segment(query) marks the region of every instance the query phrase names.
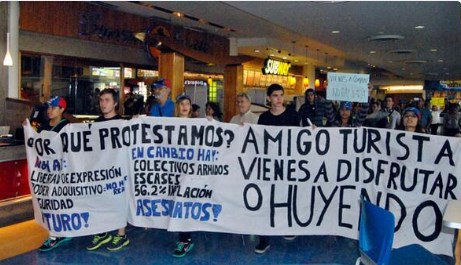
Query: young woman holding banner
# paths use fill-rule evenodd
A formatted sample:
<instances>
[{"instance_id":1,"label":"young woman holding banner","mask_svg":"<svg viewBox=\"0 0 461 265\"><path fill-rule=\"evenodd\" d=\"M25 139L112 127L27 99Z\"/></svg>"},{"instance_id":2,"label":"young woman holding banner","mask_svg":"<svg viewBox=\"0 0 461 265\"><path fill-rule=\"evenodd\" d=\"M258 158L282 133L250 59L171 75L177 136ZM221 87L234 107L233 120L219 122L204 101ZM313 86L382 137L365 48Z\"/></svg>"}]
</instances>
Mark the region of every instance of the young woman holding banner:
<instances>
[{"instance_id":1,"label":"young woman holding banner","mask_svg":"<svg viewBox=\"0 0 461 265\"><path fill-rule=\"evenodd\" d=\"M420 110L414 107L409 107L404 110L402 114L403 119L402 120L402 124L400 129L411 132L416 132L423 133L423 131L419 123L420 118L421 120L421 115Z\"/></svg>"},{"instance_id":2,"label":"young woman holding banner","mask_svg":"<svg viewBox=\"0 0 461 265\"><path fill-rule=\"evenodd\" d=\"M179 240L176 244L176 247L173 252L173 257L183 257L194 248L194 243L192 242L191 233L189 232L179 232ZM181 95L176 98L175 116L179 118L192 118L192 103L190 97L184 94Z\"/></svg>"}]
</instances>

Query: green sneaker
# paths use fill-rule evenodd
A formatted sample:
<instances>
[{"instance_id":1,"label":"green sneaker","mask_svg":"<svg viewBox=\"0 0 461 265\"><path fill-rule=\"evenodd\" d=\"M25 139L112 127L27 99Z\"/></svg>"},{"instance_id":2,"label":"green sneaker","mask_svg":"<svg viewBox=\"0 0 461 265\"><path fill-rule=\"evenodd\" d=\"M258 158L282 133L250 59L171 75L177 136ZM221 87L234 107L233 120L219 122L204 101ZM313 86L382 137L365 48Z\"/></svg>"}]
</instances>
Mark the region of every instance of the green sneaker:
<instances>
[{"instance_id":1,"label":"green sneaker","mask_svg":"<svg viewBox=\"0 0 461 265\"><path fill-rule=\"evenodd\" d=\"M194 245L195 244L191 241L187 241L189 242L177 242L176 248L173 253L173 256L176 257L183 257L189 252L193 249Z\"/></svg>"},{"instance_id":2,"label":"green sneaker","mask_svg":"<svg viewBox=\"0 0 461 265\"><path fill-rule=\"evenodd\" d=\"M67 237L63 237L51 238L51 237L47 239L39 249L39 251L41 251L46 252L56 248L66 242L70 241L73 238Z\"/></svg>"},{"instance_id":3,"label":"green sneaker","mask_svg":"<svg viewBox=\"0 0 461 265\"><path fill-rule=\"evenodd\" d=\"M111 242L109 246L107 248L108 250L113 251L119 250L128 245L130 242L126 235L122 236L121 236L117 234L117 235L113 237Z\"/></svg>"},{"instance_id":4,"label":"green sneaker","mask_svg":"<svg viewBox=\"0 0 461 265\"><path fill-rule=\"evenodd\" d=\"M87 245L87 250L91 250L90 251L98 249L100 247L105 244L110 242L112 240L112 236L108 233L106 233L102 234L94 235L93 239L90 245L88 247Z\"/></svg>"}]
</instances>

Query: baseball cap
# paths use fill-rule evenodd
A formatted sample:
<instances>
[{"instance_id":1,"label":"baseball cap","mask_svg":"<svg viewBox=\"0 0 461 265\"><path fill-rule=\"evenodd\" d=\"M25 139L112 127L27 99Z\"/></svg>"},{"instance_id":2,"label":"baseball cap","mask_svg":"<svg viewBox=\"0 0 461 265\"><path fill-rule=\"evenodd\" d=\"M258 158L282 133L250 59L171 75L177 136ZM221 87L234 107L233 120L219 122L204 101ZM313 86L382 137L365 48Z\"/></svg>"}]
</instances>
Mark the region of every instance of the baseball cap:
<instances>
[{"instance_id":1,"label":"baseball cap","mask_svg":"<svg viewBox=\"0 0 461 265\"><path fill-rule=\"evenodd\" d=\"M348 101L342 101L340 104L340 109L352 110L352 102Z\"/></svg>"},{"instance_id":2,"label":"baseball cap","mask_svg":"<svg viewBox=\"0 0 461 265\"><path fill-rule=\"evenodd\" d=\"M67 104L64 98L57 96L53 96L55 97L51 97L51 99L47 102L48 106L55 107L59 107L65 109L66 109L67 105Z\"/></svg>"},{"instance_id":3,"label":"baseball cap","mask_svg":"<svg viewBox=\"0 0 461 265\"><path fill-rule=\"evenodd\" d=\"M176 98L176 103L178 103L184 100L189 100L189 102L191 102L191 98L186 94L184 93L180 95Z\"/></svg>"},{"instance_id":4,"label":"baseball cap","mask_svg":"<svg viewBox=\"0 0 461 265\"><path fill-rule=\"evenodd\" d=\"M154 82L151 86L151 89L170 88L171 88L171 85L170 80L162 78L159 78L158 80Z\"/></svg>"},{"instance_id":5,"label":"baseball cap","mask_svg":"<svg viewBox=\"0 0 461 265\"><path fill-rule=\"evenodd\" d=\"M411 112L415 114L418 118L419 120L421 117L421 112L419 111L420 110L414 107L408 107L410 108L406 108L403 113L404 116L407 112Z\"/></svg>"}]
</instances>

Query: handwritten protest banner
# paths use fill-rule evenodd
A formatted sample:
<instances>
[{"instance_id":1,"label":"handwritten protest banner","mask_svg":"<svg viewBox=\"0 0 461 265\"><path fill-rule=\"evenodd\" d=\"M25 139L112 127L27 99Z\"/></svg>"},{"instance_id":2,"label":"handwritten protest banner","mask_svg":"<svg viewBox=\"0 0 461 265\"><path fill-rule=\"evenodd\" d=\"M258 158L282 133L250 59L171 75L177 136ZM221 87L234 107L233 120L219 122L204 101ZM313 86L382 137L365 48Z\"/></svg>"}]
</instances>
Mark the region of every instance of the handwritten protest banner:
<instances>
[{"instance_id":1,"label":"handwritten protest banner","mask_svg":"<svg viewBox=\"0 0 461 265\"><path fill-rule=\"evenodd\" d=\"M327 75L328 86L326 95L329 100L349 101L354 102L360 102L364 103L368 102L368 91L369 75L365 74L357 74L339 73L335 73L329 72Z\"/></svg>"},{"instance_id":2,"label":"handwritten protest banner","mask_svg":"<svg viewBox=\"0 0 461 265\"><path fill-rule=\"evenodd\" d=\"M209 231L246 234L271 235L338 235L358 239L359 197L363 195L372 202L392 211L396 218L395 247L417 243L438 254L452 255L452 231L442 230L442 216L448 200L456 200L460 193L458 179L461 139L374 128L324 128L278 127L247 124L243 126L199 119L141 117L129 121L103 122L90 125L70 124L60 134L48 133L37 134L26 128L27 149L32 187L40 184L42 189L58 189L53 186L71 186L79 178L71 177L81 172L102 175L101 171L115 168L114 177L82 178L75 185L95 188L95 193L66 196L33 189L37 221L41 222L52 232L59 235L78 236L119 228L123 223L117 223L125 213L126 220L134 226L167 229L171 231ZM87 213L91 217L79 223L75 217L75 225L63 232L48 223L44 215L69 215L72 223L72 213ZM65 160L65 166L50 169L51 173L61 176L61 183L35 179L36 173L48 170L37 166L37 158L41 161ZM44 199L57 200L64 206L58 209L44 207L39 202ZM105 220L104 224L99 224L102 217L116 212L118 217ZM66 199L72 199L70 209Z\"/></svg>"}]
</instances>

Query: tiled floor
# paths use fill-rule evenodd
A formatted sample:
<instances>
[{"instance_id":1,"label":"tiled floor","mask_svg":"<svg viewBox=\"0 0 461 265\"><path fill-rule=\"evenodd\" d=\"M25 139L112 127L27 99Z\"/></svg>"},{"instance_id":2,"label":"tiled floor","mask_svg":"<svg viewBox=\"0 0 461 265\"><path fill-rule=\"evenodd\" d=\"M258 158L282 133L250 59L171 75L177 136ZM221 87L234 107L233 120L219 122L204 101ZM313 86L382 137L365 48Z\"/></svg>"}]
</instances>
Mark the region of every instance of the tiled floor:
<instances>
[{"instance_id":1,"label":"tiled floor","mask_svg":"<svg viewBox=\"0 0 461 265\"><path fill-rule=\"evenodd\" d=\"M171 233L163 230L128 227L127 232L131 241L128 247L120 251L112 252L105 249L94 251L87 251L85 247L92 237L82 237L76 238L55 250L45 253L35 250L15 257L0 261L0 264L25 264L29 265L42 264L50 265L59 264L94 264L98 265L111 264L218 264L230 264L234 265L245 264L337 264L354 265L357 258L357 241L341 237L323 236L301 236L289 242L281 237L271 237L271 248L263 255L254 254L253 250L258 241L256 236L200 232L193 232L193 239L196 247L185 258L174 258L171 254L177 238L177 233ZM447 260L453 264L451 258L443 257Z\"/></svg>"}]
</instances>

